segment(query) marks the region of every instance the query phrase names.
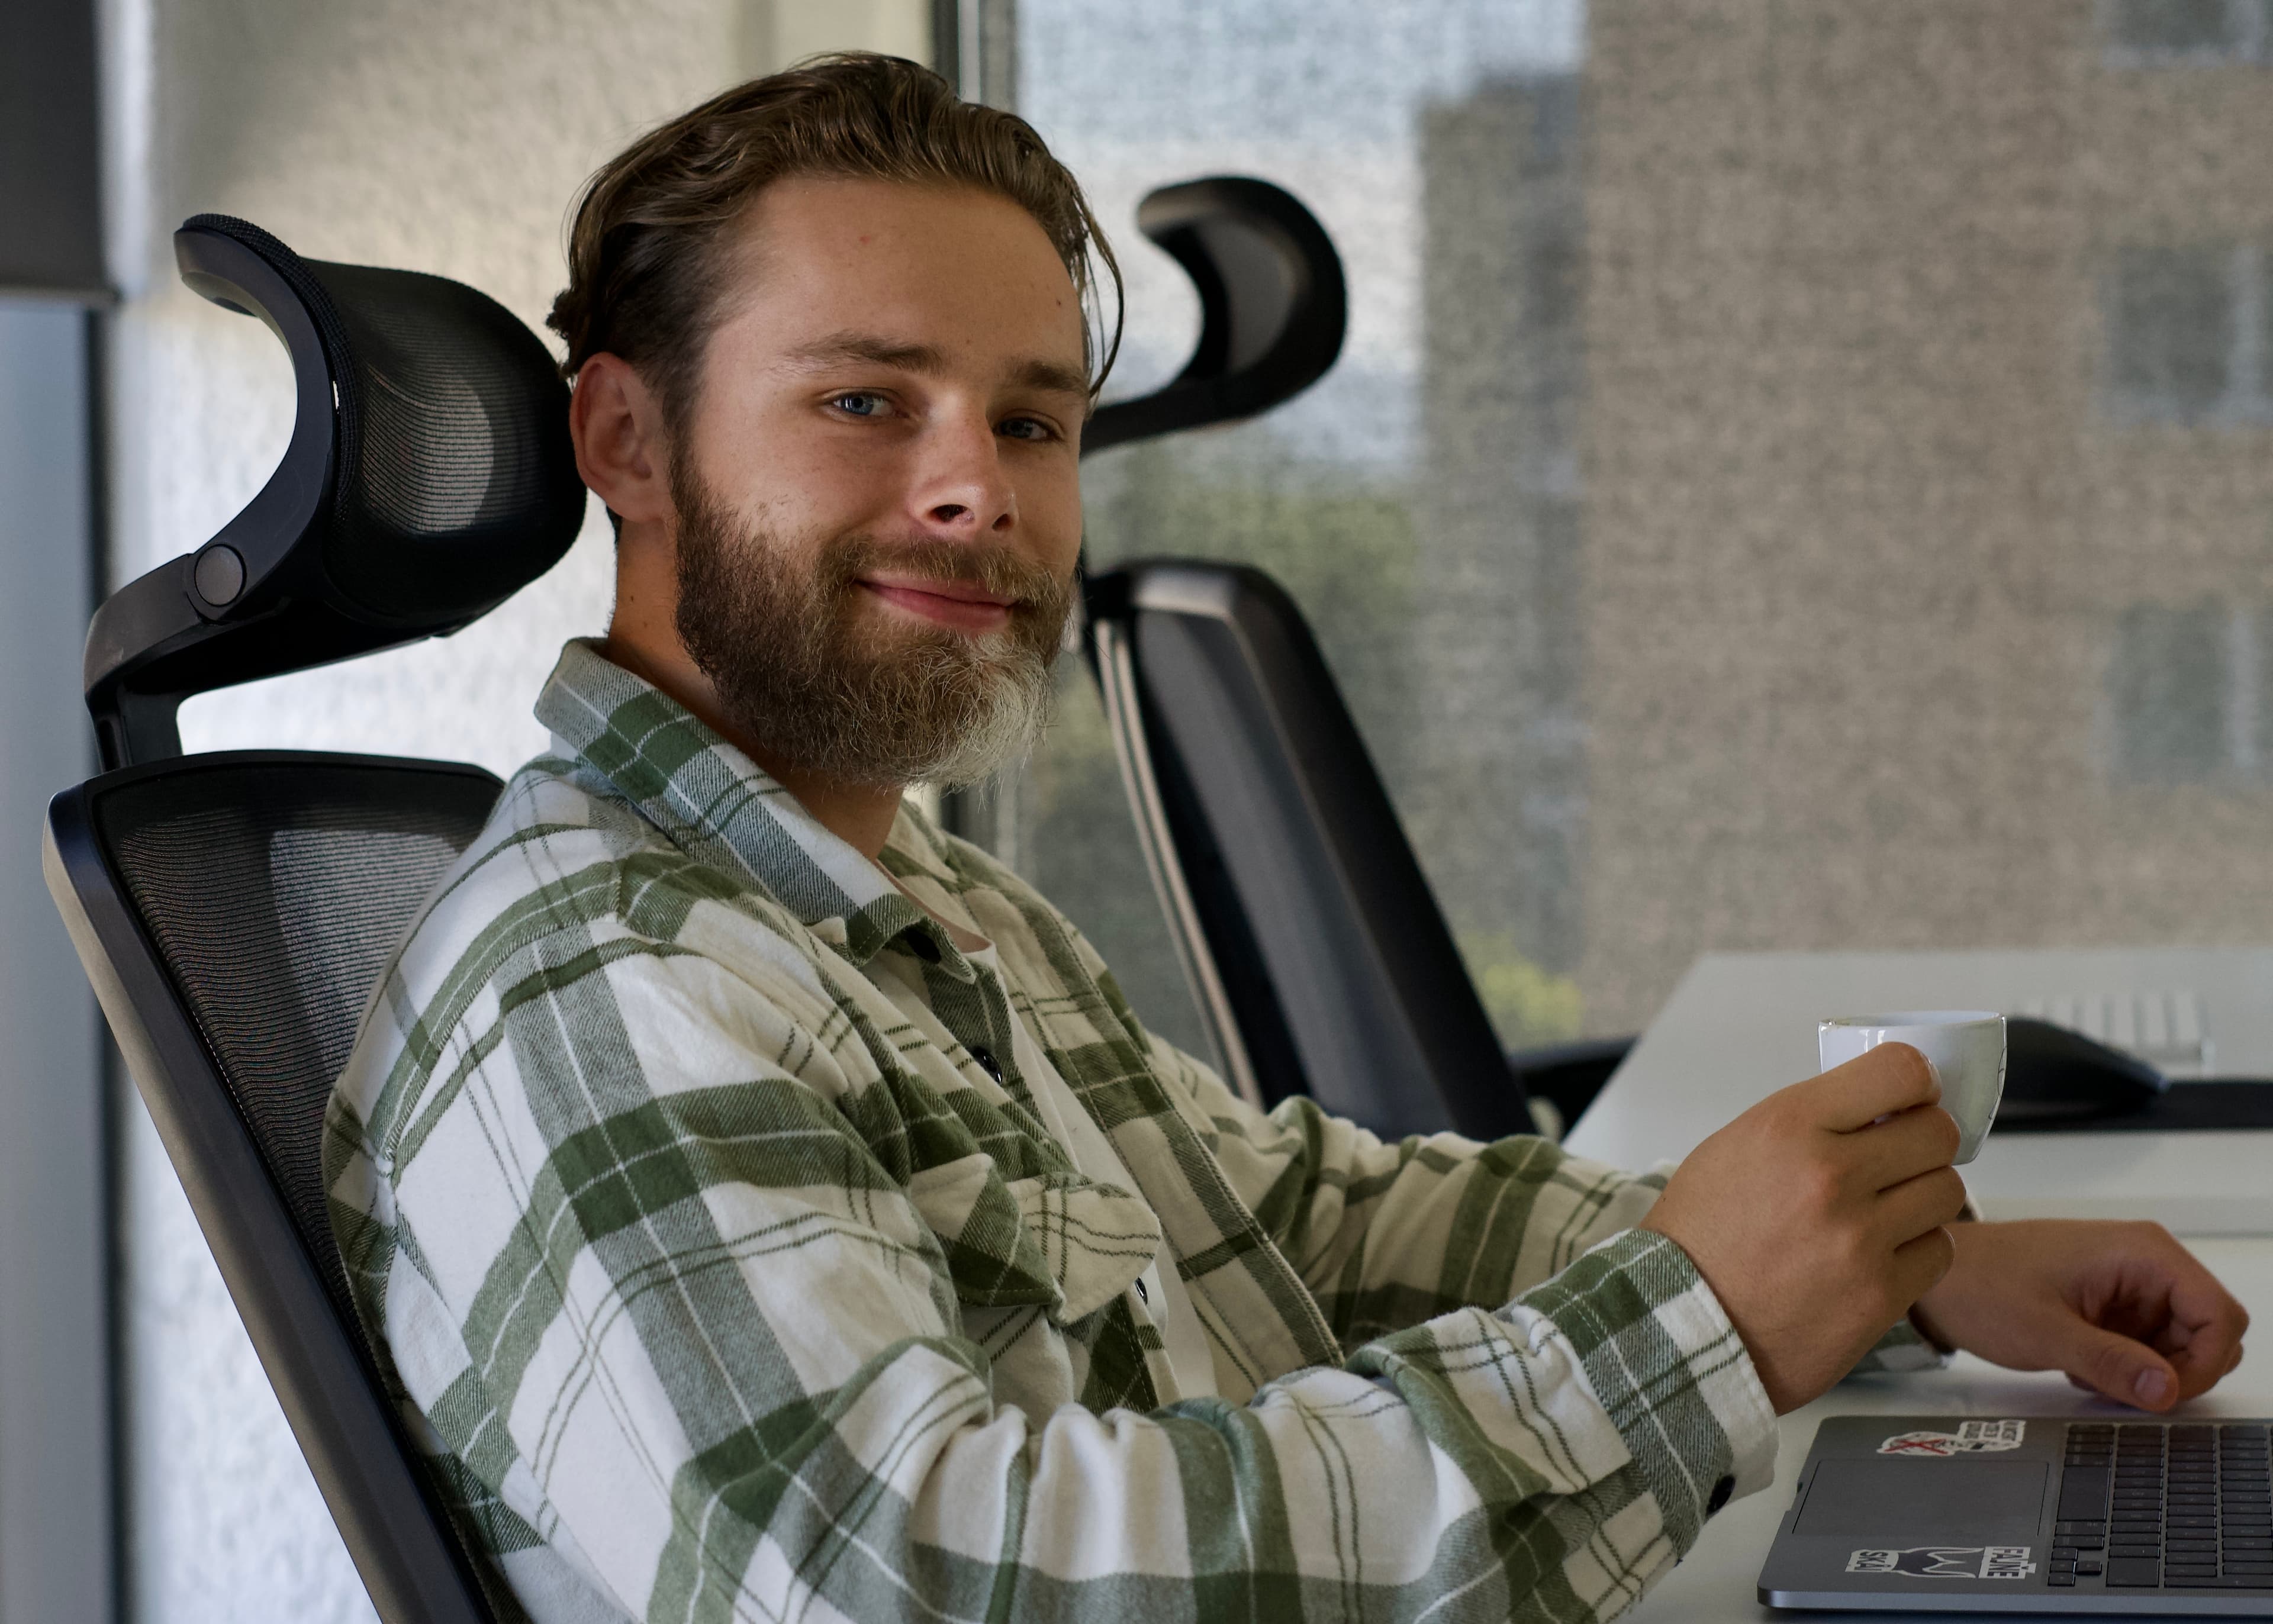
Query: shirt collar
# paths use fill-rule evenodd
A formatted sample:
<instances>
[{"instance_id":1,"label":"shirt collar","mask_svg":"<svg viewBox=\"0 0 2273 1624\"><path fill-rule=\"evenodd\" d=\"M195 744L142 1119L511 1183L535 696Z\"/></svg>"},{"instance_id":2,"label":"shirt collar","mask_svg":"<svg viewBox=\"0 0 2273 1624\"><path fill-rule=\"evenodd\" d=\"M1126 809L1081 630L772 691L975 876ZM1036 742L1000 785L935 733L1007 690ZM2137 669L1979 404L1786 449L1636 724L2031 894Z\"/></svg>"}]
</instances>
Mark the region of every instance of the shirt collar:
<instances>
[{"instance_id":1,"label":"shirt collar","mask_svg":"<svg viewBox=\"0 0 2273 1624\"><path fill-rule=\"evenodd\" d=\"M933 951L916 950L960 981L971 982L976 973L945 931L859 850L824 827L780 783L660 689L603 656L593 640L569 640L536 702L534 714L572 753L682 849L706 864L746 875L817 933L836 942L844 955L861 967L888 943L911 930L927 939ZM895 871L941 876L942 865L921 819L904 804L896 817L885 861Z\"/></svg>"}]
</instances>

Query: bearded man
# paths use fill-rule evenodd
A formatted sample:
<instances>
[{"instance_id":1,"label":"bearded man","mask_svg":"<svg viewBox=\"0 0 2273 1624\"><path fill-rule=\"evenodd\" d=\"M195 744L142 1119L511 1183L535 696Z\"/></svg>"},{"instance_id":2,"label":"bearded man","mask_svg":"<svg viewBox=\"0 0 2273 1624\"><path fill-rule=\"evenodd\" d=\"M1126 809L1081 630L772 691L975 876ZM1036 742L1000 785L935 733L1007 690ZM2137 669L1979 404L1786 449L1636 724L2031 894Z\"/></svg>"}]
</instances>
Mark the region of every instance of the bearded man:
<instances>
[{"instance_id":1,"label":"bearded man","mask_svg":"<svg viewBox=\"0 0 2273 1624\"><path fill-rule=\"evenodd\" d=\"M556 745L518 775L393 964L332 1103L326 1160L335 1228L366 1326L504 1616L540 1620L1607 1619L1632 1604L1730 1498L1770 1482L1776 1419L1862 1362L1926 1366L1962 1345L2157 1410L2208 1388L2239 1358L2240 1310L2170 1238L2147 1226L1962 1224L1955 1130L1917 1051L1895 1046L1769 1097L1669 1173L1636 1177L1569 1157L1544 1139L1381 1141L1298 1098L1264 1116L1142 1026L1079 932L1012 872L925 820L904 787L979 780L1028 747L1043 719L1080 545L1078 440L1103 368L1089 318L1091 253L1111 264L1080 190L1030 129L905 62L832 58L729 92L648 136L596 176L579 209L554 324L566 342L579 468L619 522L618 601L605 640L570 642L536 705Z\"/></svg>"}]
</instances>

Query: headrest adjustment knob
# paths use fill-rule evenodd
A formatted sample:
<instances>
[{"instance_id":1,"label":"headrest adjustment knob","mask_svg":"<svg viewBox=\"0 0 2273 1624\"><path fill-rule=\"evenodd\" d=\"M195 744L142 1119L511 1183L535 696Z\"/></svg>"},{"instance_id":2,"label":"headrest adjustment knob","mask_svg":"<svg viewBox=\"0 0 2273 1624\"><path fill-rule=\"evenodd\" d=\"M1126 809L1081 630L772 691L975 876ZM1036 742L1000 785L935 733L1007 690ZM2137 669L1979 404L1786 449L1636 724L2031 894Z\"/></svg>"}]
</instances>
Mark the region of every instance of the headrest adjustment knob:
<instances>
[{"instance_id":1,"label":"headrest adjustment knob","mask_svg":"<svg viewBox=\"0 0 2273 1624\"><path fill-rule=\"evenodd\" d=\"M212 607L221 608L235 601L244 587L246 573L243 558L232 547L216 542L199 550L193 570L193 583L199 595Z\"/></svg>"}]
</instances>

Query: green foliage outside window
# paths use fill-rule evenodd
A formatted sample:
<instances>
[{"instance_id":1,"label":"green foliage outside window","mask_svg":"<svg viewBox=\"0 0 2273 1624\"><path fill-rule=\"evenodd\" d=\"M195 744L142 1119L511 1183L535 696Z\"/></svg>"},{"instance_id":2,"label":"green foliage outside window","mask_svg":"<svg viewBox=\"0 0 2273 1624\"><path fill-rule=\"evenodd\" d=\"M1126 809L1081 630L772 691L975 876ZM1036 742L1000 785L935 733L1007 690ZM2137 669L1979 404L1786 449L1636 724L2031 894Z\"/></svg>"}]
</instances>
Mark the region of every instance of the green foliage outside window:
<instances>
[{"instance_id":1,"label":"green foliage outside window","mask_svg":"<svg viewBox=\"0 0 2273 1624\"><path fill-rule=\"evenodd\" d=\"M1512 936L1500 932L1462 932L1458 943L1481 999L1504 1044L1512 1049L1570 1042L1583 1036L1583 1007L1580 990L1574 979L1548 971L1518 951Z\"/></svg>"}]
</instances>

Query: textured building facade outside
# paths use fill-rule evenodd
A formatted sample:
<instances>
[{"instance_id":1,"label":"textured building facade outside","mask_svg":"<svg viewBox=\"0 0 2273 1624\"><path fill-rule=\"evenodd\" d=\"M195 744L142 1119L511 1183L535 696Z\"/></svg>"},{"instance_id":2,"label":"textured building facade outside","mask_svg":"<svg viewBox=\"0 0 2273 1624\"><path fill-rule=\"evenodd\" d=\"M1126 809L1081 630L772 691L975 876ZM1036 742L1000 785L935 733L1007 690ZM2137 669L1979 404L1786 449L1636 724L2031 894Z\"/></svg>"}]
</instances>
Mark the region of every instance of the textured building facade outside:
<instances>
[{"instance_id":1,"label":"textured building facade outside","mask_svg":"<svg viewBox=\"0 0 2273 1624\"><path fill-rule=\"evenodd\" d=\"M1422 183L1421 472L1415 492L1414 631L1421 737L1399 798L1455 929L1471 939L1471 961L1490 962L1479 940L1503 936L1521 957L1556 975L1576 969L1584 942L1579 874L1587 807L1582 743L1579 434L1585 388L1580 279L1584 223L1578 76L1564 73L1497 80L1422 110L1419 151Z\"/></svg>"},{"instance_id":2,"label":"textured building facade outside","mask_svg":"<svg viewBox=\"0 0 2273 1624\"><path fill-rule=\"evenodd\" d=\"M1582 980L1591 1027L1642 1022L1701 949L2244 941L2273 938L2273 793L2267 790L2260 628L2273 592L2273 437L2263 400L2263 251L2273 243L2273 81L2240 23L2205 45L2176 37L2248 9L2145 8L2081 0L1911 0L1865 7L1827 0L1594 0L1587 80L1583 635L1587 796Z\"/></svg>"}]
</instances>

